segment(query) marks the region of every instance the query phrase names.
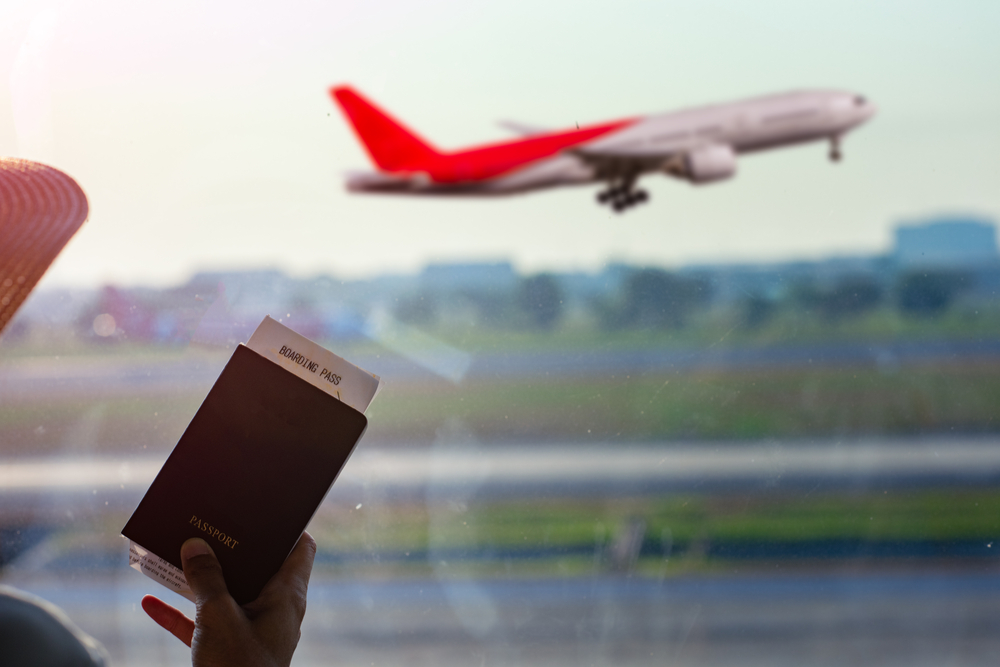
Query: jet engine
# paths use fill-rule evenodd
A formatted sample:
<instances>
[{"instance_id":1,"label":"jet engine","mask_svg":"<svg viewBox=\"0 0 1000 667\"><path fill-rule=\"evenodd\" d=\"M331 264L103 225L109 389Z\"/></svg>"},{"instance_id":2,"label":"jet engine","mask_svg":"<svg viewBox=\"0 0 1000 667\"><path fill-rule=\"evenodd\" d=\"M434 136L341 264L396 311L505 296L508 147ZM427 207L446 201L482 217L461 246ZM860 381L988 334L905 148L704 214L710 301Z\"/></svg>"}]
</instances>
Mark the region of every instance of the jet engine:
<instances>
[{"instance_id":1,"label":"jet engine","mask_svg":"<svg viewBox=\"0 0 1000 667\"><path fill-rule=\"evenodd\" d=\"M706 183L728 179L736 173L736 156L731 146L722 144L712 144L695 149L668 161L663 169L671 174L685 179L696 184Z\"/></svg>"}]
</instances>

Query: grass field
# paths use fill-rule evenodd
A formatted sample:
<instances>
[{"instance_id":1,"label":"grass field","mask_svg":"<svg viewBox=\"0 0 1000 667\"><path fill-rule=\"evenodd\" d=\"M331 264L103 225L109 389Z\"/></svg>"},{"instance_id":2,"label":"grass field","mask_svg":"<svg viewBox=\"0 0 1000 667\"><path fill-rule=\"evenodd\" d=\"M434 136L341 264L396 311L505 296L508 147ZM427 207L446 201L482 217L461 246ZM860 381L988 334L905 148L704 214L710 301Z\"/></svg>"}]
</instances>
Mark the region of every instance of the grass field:
<instances>
[{"instance_id":1,"label":"grass field","mask_svg":"<svg viewBox=\"0 0 1000 667\"><path fill-rule=\"evenodd\" d=\"M675 543L718 540L764 542L788 542L843 539L933 541L974 539L986 542L1000 538L1000 490L936 490L931 489L783 495L757 493L710 496L694 494L643 498L614 498L482 503L475 506L453 503L400 506L364 506L360 509L325 507L313 522L314 537L333 551L463 549L478 551L494 548L591 546L609 543L628 522L640 520L645 524L647 540L658 544L667 530Z\"/></svg>"},{"instance_id":2,"label":"grass field","mask_svg":"<svg viewBox=\"0 0 1000 667\"><path fill-rule=\"evenodd\" d=\"M638 530L641 547L628 567L649 573L662 573L665 560L671 563L669 572L679 573L724 567L735 562L728 554L751 550L735 560L746 565L800 561L801 552L811 554L814 567L845 559L877 565L878 559L867 555L883 544L895 545L898 555L913 565L938 562L922 546L973 543L980 547L978 560L998 558L992 550L1000 547L1000 490L898 489L859 492L774 494L757 492L712 495L688 494L662 496L462 503L451 501L403 504L371 502L359 507L324 504L309 526L320 547L317 568L346 575L397 576L425 574L432 569L442 576L452 574L571 576L615 569L615 549L630 530ZM97 562L116 563L124 548L118 534L128 515L114 512L92 522L68 524L56 532L47 551L60 567L71 569Z\"/></svg>"},{"instance_id":3,"label":"grass field","mask_svg":"<svg viewBox=\"0 0 1000 667\"><path fill-rule=\"evenodd\" d=\"M640 349L672 347L694 348L864 341L872 343L892 341L996 339L1000 334L1000 308L995 304L960 304L929 317L907 315L888 305L851 316L830 318L789 303L776 307L772 315L758 325L749 326L741 309L731 304L698 311L688 318L684 326L661 328L605 328L587 313L568 314L551 329L541 330L520 325L515 317L508 323L487 325L471 319L416 327L424 334L473 354L484 352ZM0 339L0 360L45 356L138 355L167 358L186 352L186 344L157 344L130 339L127 335L119 339L98 339L65 329L57 331L39 331L31 336L18 336L8 333ZM345 357L386 351L377 341L357 336L349 339L317 341ZM207 355L223 349L190 344Z\"/></svg>"},{"instance_id":4,"label":"grass field","mask_svg":"<svg viewBox=\"0 0 1000 667\"><path fill-rule=\"evenodd\" d=\"M934 317L907 316L892 308L884 307L853 317L831 319L796 308L782 308L760 326L748 327L738 309L723 308L699 312L683 327L656 329L606 329L587 319L568 320L551 330L491 328L472 324L431 327L426 333L468 352L523 350L556 350L641 349L672 346L691 348L864 341L874 343L891 341L995 339L1000 333L1000 307L955 307Z\"/></svg>"},{"instance_id":5,"label":"grass field","mask_svg":"<svg viewBox=\"0 0 1000 667\"><path fill-rule=\"evenodd\" d=\"M475 436L488 440L650 441L676 439L736 439L997 432L995 406L1000 405L1000 359L981 363L913 365L889 368L857 367L760 368L751 370L668 372L574 378L470 381L457 386L444 381L412 383L391 378L370 411L370 440L401 445L431 442L444 424L458 421ZM962 305L934 318L909 318L886 306L858 316L833 320L799 309L780 309L758 327L748 328L733 309L700 311L681 329L604 331L586 318L569 318L551 331L494 328L457 323L430 329L426 334L473 354L520 351L585 353L589 350L702 349L840 341L954 340L995 339L1000 333L1000 310ZM0 452L19 455L161 451L174 445L209 387L203 388L156 395L112 395L83 387L75 396L12 397L0 403ZM157 346L128 340L96 342L81 337L0 339L0 365L67 358L100 364L106 361L169 364L171 359L201 360L221 366L229 350L221 348ZM386 352L375 341L327 341L327 345L344 356Z\"/></svg>"},{"instance_id":6,"label":"grass field","mask_svg":"<svg viewBox=\"0 0 1000 667\"><path fill-rule=\"evenodd\" d=\"M370 409L372 436L395 441L410 438L430 438L446 419L457 418L476 434L488 440L533 438L546 439L642 441L680 438L746 439L873 434L893 435L932 432L986 432L997 430L996 406L1000 404L1000 363L960 366L903 368L888 375L873 368L845 369L832 368L650 374L639 377L577 378L570 380L501 382L455 386L441 384L429 392L426 386L390 386Z\"/></svg>"},{"instance_id":7,"label":"grass field","mask_svg":"<svg viewBox=\"0 0 1000 667\"><path fill-rule=\"evenodd\" d=\"M1000 362L971 365L904 367L887 374L872 368L810 368L721 372L656 373L637 377L587 378L451 383L390 383L370 409L367 441L404 446L433 442L445 425L457 422L473 437L490 442L535 441L659 441L675 439L737 440L868 435L893 436L932 433L984 433L998 430L996 406L1000 405ZM40 397L6 400L0 406L0 438L6 455L136 454L169 450L180 436L204 395L190 391L163 395Z\"/></svg>"},{"instance_id":8,"label":"grass field","mask_svg":"<svg viewBox=\"0 0 1000 667\"><path fill-rule=\"evenodd\" d=\"M361 508L324 505L311 525L324 555L318 566L336 572L385 574L436 571L444 563L487 574L569 575L614 568L614 552L631 531L640 536L637 570L662 574L668 558L672 573L718 567L742 549L753 558L778 560L795 553L824 554L825 545L839 545L842 555L859 545L935 545L972 542L989 550L1000 535L1000 489L902 489L774 494L759 492L558 499L530 502L481 502L367 503ZM997 433L1000 398L1000 360L976 363L905 365L890 368L811 366L718 371L653 372L631 375L467 381L458 386L444 381L390 381L369 411L368 445L424 446L459 426L463 436L492 445L530 441L615 443L905 436L932 433ZM752 331L711 312L680 330L604 332L570 322L551 333L451 328L430 333L469 353L527 350L555 352L618 349L733 347L838 340L995 339L1000 326L996 313L955 312L931 321L905 319L892 312L875 312L860 318L830 323L786 311ZM10 390L0 402L0 457L165 454L176 443L209 388L205 387L137 394L82 388L75 394L20 395ZM18 364L62 354L88 363L202 358L221 365L227 350L156 347L132 342L96 345L70 340L63 348L2 341L2 363ZM96 521L56 527L53 544L62 568L77 562L115 562L122 549L118 533L126 517L112 512ZM371 340L330 346L344 356L385 351ZM74 554L96 553L90 561Z\"/></svg>"}]
</instances>

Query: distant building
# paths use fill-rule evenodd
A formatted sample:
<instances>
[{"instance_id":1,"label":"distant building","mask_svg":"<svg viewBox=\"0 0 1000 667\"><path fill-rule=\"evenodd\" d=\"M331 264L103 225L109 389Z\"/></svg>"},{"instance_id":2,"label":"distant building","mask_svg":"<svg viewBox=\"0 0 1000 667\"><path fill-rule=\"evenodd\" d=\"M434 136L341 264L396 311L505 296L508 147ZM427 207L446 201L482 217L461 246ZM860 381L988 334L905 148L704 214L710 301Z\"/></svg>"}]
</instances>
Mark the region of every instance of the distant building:
<instances>
[{"instance_id":1,"label":"distant building","mask_svg":"<svg viewBox=\"0 0 1000 667\"><path fill-rule=\"evenodd\" d=\"M1000 261L998 250L996 226L993 221L987 218L961 217L945 217L927 220L916 224L904 224L896 227L893 258L898 266L918 266L948 268L966 268L972 265L994 264Z\"/></svg>"}]
</instances>

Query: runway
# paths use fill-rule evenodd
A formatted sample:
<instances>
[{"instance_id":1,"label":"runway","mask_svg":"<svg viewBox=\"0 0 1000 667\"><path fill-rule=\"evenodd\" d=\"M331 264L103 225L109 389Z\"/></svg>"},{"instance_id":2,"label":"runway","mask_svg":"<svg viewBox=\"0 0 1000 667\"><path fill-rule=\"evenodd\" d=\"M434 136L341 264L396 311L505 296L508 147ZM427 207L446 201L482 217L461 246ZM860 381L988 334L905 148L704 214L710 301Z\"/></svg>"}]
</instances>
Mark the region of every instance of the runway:
<instances>
[{"instance_id":1,"label":"runway","mask_svg":"<svg viewBox=\"0 0 1000 667\"><path fill-rule=\"evenodd\" d=\"M658 579L597 576L560 579L476 579L442 573L438 578L379 581L315 578L310 585L308 611L294 665L378 665L382 666L505 665L595 666L648 665L780 667L786 665L904 665L908 667L994 664L1000 647L1000 575L994 572L928 571L865 573L833 570L804 573L731 573ZM137 604L144 593L168 594L190 614L191 605L123 567L117 575L61 580L30 579L7 581L56 603L108 648L117 667L190 665L188 649L148 620Z\"/></svg>"},{"instance_id":2,"label":"runway","mask_svg":"<svg viewBox=\"0 0 1000 667\"><path fill-rule=\"evenodd\" d=\"M492 352L474 354L455 351L461 358L461 381L489 381L534 378L568 378L588 376L622 377L665 372L726 371L833 366L876 367L889 371L907 364L993 362L1000 360L1000 340L935 340L843 343L789 344L767 346L723 347L679 347L626 350L601 349ZM207 392L229 358L228 350L192 349L150 357L114 355L9 359L0 364L0 400L84 395L98 397L193 391ZM456 380L456 361L445 358L437 369L434 355L424 356L417 351L409 358L392 353L352 355L352 362L393 382L425 381L438 375Z\"/></svg>"}]
</instances>

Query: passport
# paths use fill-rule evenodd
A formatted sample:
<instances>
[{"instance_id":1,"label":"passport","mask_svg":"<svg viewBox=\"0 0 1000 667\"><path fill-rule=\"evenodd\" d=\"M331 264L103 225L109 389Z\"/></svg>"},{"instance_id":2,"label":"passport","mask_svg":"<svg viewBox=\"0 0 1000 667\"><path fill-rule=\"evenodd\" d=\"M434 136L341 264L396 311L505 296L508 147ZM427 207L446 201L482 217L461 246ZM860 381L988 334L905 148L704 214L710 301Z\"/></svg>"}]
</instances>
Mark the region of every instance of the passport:
<instances>
[{"instance_id":1,"label":"passport","mask_svg":"<svg viewBox=\"0 0 1000 667\"><path fill-rule=\"evenodd\" d=\"M179 552L184 541L194 536L204 539L217 555L230 593L239 605L254 600L291 551L365 431L368 423L363 411L380 388L380 379L350 364L268 317L246 345L239 345L121 533L130 540L130 566L180 594L193 599L182 573Z\"/></svg>"}]
</instances>

